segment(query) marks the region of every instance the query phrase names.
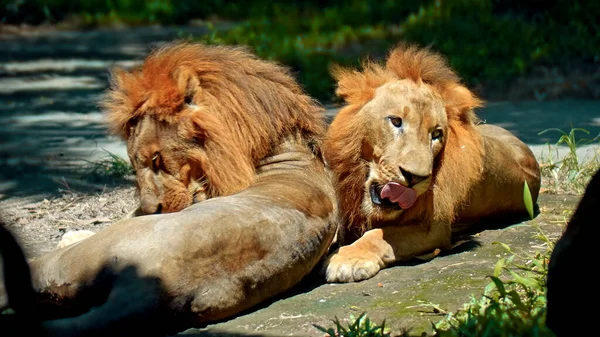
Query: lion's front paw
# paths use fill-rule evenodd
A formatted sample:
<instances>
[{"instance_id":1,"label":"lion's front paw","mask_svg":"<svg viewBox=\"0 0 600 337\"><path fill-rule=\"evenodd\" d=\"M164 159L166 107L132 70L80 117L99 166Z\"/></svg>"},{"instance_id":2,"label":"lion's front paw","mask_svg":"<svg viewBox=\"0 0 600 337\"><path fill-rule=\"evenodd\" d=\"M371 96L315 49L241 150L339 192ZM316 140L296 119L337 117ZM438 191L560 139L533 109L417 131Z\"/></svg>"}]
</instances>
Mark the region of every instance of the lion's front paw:
<instances>
[{"instance_id":1,"label":"lion's front paw","mask_svg":"<svg viewBox=\"0 0 600 337\"><path fill-rule=\"evenodd\" d=\"M355 282L371 278L378 273L384 264L380 257L376 254L372 252L359 249L353 246L344 246L339 249L328 257L324 265L325 275L327 282Z\"/></svg>"}]
</instances>

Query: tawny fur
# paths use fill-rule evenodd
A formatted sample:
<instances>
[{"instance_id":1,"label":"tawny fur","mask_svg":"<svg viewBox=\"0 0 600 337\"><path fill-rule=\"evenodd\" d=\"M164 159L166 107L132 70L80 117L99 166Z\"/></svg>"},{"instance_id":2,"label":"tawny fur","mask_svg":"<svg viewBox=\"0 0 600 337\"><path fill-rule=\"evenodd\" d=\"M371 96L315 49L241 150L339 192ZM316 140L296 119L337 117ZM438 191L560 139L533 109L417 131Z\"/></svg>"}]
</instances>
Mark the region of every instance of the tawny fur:
<instances>
[{"instance_id":1,"label":"tawny fur","mask_svg":"<svg viewBox=\"0 0 600 337\"><path fill-rule=\"evenodd\" d=\"M444 149L436 159L432 186L426 194L419 197L413 206L402 213L399 223L408 223L414 220L425 222L433 220L452 222L460 206L467 200L471 186L477 183L481 176L483 149L480 135L474 129L477 118L472 109L482 106L482 101L462 87L458 76L452 71L443 57L428 50L406 45L402 45L392 51L384 65L369 62L363 65L363 71L335 68L334 75L338 82L337 94L346 100L347 104L338 114L330 129L324 150L329 165L338 178L338 193L343 221L350 231L358 229L363 232L376 224L374 220L366 217L361 210L365 177L368 169L366 162L361 159L360 149L364 138L361 133L364 129L361 120L354 117L361 107L374 97L376 89L385 83L401 79L409 79L416 83L427 85L440 95L446 104L449 127L449 133ZM469 152L457 151L457 147L466 145Z\"/></svg>"}]
</instances>

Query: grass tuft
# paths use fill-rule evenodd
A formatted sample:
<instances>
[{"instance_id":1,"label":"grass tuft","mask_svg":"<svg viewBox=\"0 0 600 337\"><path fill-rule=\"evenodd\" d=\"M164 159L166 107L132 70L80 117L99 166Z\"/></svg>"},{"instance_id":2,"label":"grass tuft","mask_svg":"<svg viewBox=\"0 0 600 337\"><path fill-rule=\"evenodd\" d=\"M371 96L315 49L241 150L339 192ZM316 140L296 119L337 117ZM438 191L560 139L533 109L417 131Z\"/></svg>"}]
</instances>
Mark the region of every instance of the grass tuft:
<instances>
[{"instance_id":1,"label":"grass tuft","mask_svg":"<svg viewBox=\"0 0 600 337\"><path fill-rule=\"evenodd\" d=\"M548 153L542 153L540 161L542 177L549 192L558 193L579 194L583 193L589 181L593 175L600 167L600 146L592 149L593 153L589 156L582 158L578 155L577 151L584 145L599 144L600 134L593 138L580 138L578 134L582 133L589 135L589 131L582 128L571 128L569 133L557 128L551 128L541 131L539 135L549 132L558 132L560 136L555 144L547 144L548 148ZM559 149L566 147L566 153L561 156Z\"/></svg>"},{"instance_id":2,"label":"grass tuft","mask_svg":"<svg viewBox=\"0 0 600 337\"><path fill-rule=\"evenodd\" d=\"M531 336L555 336L545 325L546 311L546 281L549 259L555 244L541 230L538 225L533 225L538 231L535 238L543 242L547 249L533 253L512 251L508 245L495 241L511 254L508 258L502 258L496 263L493 274L489 276L491 281L486 287L482 296L478 299L474 298L461 309L453 313L448 314L445 319L433 325L436 336L447 337L470 336L486 337Z\"/></svg>"},{"instance_id":3,"label":"grass tuft","mask_svg":"<svg viewBox=\"0 0 600 337\"><path fill-rule=\"evenodd\" d=\"M107 154L106 158L96 162L88 161L88 164L84 171L87 178L92 181L100 181L124 179L128 176L132 175L135 173L132 166L128 161L117 155L106 150L104 150Z\"/></svg>"},{"instance_id":4,"label":"grass tuft","mask_svg":"<svg viewBox=\"0 0 600 337\"><path fill-rule=\"evenodd\" d=\"M335 325L335 327L325 328L315 324L313 326L327 335L324 336L333 337L386 337L390 336L389 330L385 328L385 319L380 326L371 321L364 312L357 318L350 314L349 322L345 328L337 317L332 321Z\"/></svg>"}]
</instances>

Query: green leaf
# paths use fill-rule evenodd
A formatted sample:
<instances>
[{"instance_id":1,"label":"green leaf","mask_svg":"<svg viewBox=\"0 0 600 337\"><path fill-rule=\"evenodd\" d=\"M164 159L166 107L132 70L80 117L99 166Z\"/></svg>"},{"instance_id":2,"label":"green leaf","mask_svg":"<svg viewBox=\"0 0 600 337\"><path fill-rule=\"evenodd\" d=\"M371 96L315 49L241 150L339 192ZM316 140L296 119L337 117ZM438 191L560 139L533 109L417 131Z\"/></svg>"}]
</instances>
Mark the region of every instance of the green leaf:
<instances>
[{"instance_id":1,"label":"green leaf","mask_svg":"<svg viewBox=\"0 0 600 337\"><path fill-rule=\"evenodd\" d=\"M515 290L511 290L508 294L508 296L513 303L518 309L523 311L527 313L528 309L523 303L520 296Z\"/></svg>"},{"instance_id":2,"label":"green leaf","mask_svg":"<svg viewBox=\"0 0 600 337\"><path fill-rule=\"evenodd\" d=\"M495 265L493 276L495 277L499 277L505 264L506 259L505 258L501 258Z\"/></svg>"},{"instance_id":3,"label":"green leaf","mask_svg":"<svg viewBox=\"0 0 600 337\"><path fill-rule=\"evenodd\" d=\"M319 330L330 335L331 336L335 336L335 331L331 328L327 329L316 324L313 324L314 327Z\"/></svg>"},{"instance_id":4,"label":"green leaf","mask_svg":"<svg viewBox=\"0 0 600 337\"><path fill-rule=\"evenodd\" d=\"M540 285L538 281L532 278L527 277L523 277L519 275L512 271L509 271L515 282L516 282L523 285L524 286L534 289L540 289Z\"/></svg>"},{"instance_id":5,"label":"green leaf","mask_svg":"<svg viewBox=\"0 0 600 337\"><path fill-rule=\"evenodd\" d=\"M15 312L12 308L8 308L4 310L5 311L0 312L0 314L5 315L10 315L15 314Z\"/></svg>"},{"instance_id":6,"label":"green leaf","mask_svg":"<svg viewBox=\"0 0 600 337\"><path fill-rule=\"evenodd\" d=\"M549 128L547 129L546 129L538 133L538 135L541 135L550 131L556 131L564 135L568 135L563 130L556 128Z\"/></svg>"},{"instance_id":7,"label":"green leaf","mask_svg":"<svg viewBox=\"0 0 600 337\"><path fill-rule=\"evenodd\" d=\"M498 244L502 246L508 253L513 254L514 254L508 245L504 243L496 241L495 241L491 243L494 244Z\"/></svg>"},{"instance_id":8,"label":"green leaf","mask_svg":"<svg viewBox=\"0 0 600 337\"><path fill-rule=\"evenodd\" d=\"M529 214L531 220L534 218L534 210L532 198L530 190L528 185L526 181L524 183L523 199L524 199L525 206Z\"/></svg>"},{"instance_id":9,"label":"green leaf","mask_svg":"<svg viewBox=\"0 0 600 337\"><path fill-rule=\"evenodd\" d=\"M506 294L506 291L503 283L498 277L490 276L490 277L494 283L499 292L503 298Z\"/></svg>"}]
</instances>

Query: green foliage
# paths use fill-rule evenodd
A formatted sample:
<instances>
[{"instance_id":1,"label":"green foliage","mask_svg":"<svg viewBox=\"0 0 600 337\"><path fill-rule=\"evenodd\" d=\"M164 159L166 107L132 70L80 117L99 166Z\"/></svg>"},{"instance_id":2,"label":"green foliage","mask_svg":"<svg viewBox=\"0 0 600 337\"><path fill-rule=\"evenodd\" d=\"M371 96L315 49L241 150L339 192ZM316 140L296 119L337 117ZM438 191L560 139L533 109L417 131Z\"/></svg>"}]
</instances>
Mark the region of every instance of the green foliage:
<instances>
[{"instance_id":1,"label":"green foliage","mask_svg":"<svg viewBox=\"0 0 600 337\"><path fill-rule=\"evenodd\" d=\"M320 8L310 1L301 6L296 6L283 2L277 2L265 8L261 15L254 15L228 31L216 32L213 28L207 38L201 36L200 40L210 43L250 46L261 58L277 61L292 68L296 77L310 95L321 100L333 100L334 82L330 75L330 69L333 64L348 66L357 66L362 56L370 54L383 55L399 40L399 31L388 25L398 23L400 18L419 8L418 1L399 2L389 0L380 2L358 1L354 0L345 2L332 1Z\"/></svg>"},{"instance_id":2,"label":"green foliage","mask_svg":"<svg viewBox=\"0 0 600 337\"><path fill-rule=\"evenodd\" d=\"M348 27L335 31L321 31L325 25L317 18L312 22L313 26L306 31L300 33L298 25L289 25L290 20L285 16L279 16L280 19L268 20L251 20L223 33L212 31L200 40L205 42L217 44L246 45L251 47L257 55L265 59L277 61L292 68L295 76L307 92L317 99L326 100L333 100L334 82L330 75L330 69L333 63L349 66L358 65L360 56L351 52L341 53L340 51L351 45L357 45L377 50L386 50L394 44L387 38L392 35L382 26L371 27L367 26L355 29Z\"/></svg>"},{"instance_id":3,"label":"green foliage","mask_svg":"<svg viewBox=\"0 0 600 337\"><path fill-rule=\"evenodd\" d=\"M35 24L46 22L56 22L75 17L85 26L95 26L101 24L124 22L132 24L157 23L168 23L182 22L190 18L181 17L181 11L174 1L166 0L87 0L83 1L73 0L13 0L4 5L5 13L1 21L9 23L18 23L23 22Z\"/></svg>"},{"instance_id":4,"label":"green foliage","mask_svg":"<svg viewBox=\"0 0 600 337\"><path fill-rule=\"evenodd\" d=\"M448 314L445 319L435 324L433 328L437 336L445 337L464 336L493 337L516 336L555 336L545 325L546 309L546 281L549 259L554 245L536 225L538 232L535 238L542 241L547 247L545 251L530 253L526 252L516 253L512 251L508 245L499 242L495 243L505 248L511 255L507 258L502 258L496 263L493 274L489 276L491 281L486 287L482 297L478 299L474 298L461 309L454 313Z\"/></svg>"},{"instance_id":5,"label":"green foliage","mask_svg":"<svg viewBox=\"0 0 600 337\"><path fill-rule=\"evenodd\" d=\"M404 37L408 40L431 46L443 54L450 56L450 65L472 85L479 83L483 79L506 79L523 74L528 70L534 57L542 57L547 47L543 41L538 42L536 38L536 26L524 20L509 16L497 16L492 11L491 1L469 0L447 2L437 1L431 5L410 16L404 26Z\"/></svg>"},{"instance_id":6,"label":"green foliage","mask_svg":"<svg viewBox=\"0 0 600 337\"><path fill-rule=\"evenodd\" d=\"M588 130L581 128L572 128L568 133L560 129L555 128L551 128L541 131L539 135L549 132L558 132L560 135L557 142L553 145L548 144L548 154L542 154L541 163L541 168L542 176L547 178L551 192L568 192L578 194L583 193L587 184L593 175L600 167L600 147L596 148L591 158L580 158L576 151L583 145L592 144L600 139L600 134L593 138L580 138L575 134L579 133L590 134ZM559 153L559 148L566 146L567 150L566 154L561 157Z\"/></svg>"},{"instance_id":7,"label":"green foliage","mask_svg":"<svg viewBox=\"0 0 600 337\"><path fill-rule=\"evenodd\" d=\"M219 34L222 43L250 45L261 57L278 61L292 67L307 92L318 99L332 100L334 83L329 73L332 64L354 67L367 56L377 59L384 57L389 49L401 40L431 47L449 58L450 65L462 76L469 87L489 82L505 85L516 77L531 72L536 65L568 64L572 62L600 62L600 34L596 33L600 27L587 14L580 10L579 2L574 2L569 6L556 1L573 13L573 20L565 22L557 10L532 6L519 9L518 2L506 7L495 0L466 0L444 1L435 0L418 3L386 1L380 3L365 1L350 1L346 4L326 5L318 9L309 6L295 7L276 3L260 16L254 16L231 30ZM509 11L516 8L521 11Z\"/></svg>"},{"instance_id":8,"label":"green foliage","mask_svg":"<svg viewBox=\"0 0 600 337\"><path fill-rule=\"evenodd\" d=\"M15 314L14 310L12 308L8 308L6 309L1 312L0 311L0 315L11 315Z\"/></svg>"},{"instance_id":9,"label":"green foliage","mask_svg":"<svg viewBox=\"0 0 600 337\"><path fill-rule=\"evenodd\" d=\"M313 326L319 330L327 334L326 336L333 337L386 337L390 336L390 332L385 327L385 319L381 325L374 324L367 316L366 313L362 313L358 318L354 318L351 314L350 321L345 328L337 317L331 321L335 324L335 328L325 328L315 324Z\"/></svg>"},{"instance_id":10,"label":"green foliage","mask_svg":"<svg viewBox=\"0 0 600 337\"><path fill-rule=\"evenodd\" d=\"M96 162L88 162L88 167L84 169L85 174L88 179L92 181L102 181L123 179L128 176L134 174L133 168L129 162L119 156L108 151L104 150L107 154L106 158Z\"/></svg>"},{"instance_id":11,"label":"green foliage","mask_svg":"<svg viewBox=\"0 0 600 337\"><path fill-rule=\"evenodd\" d=\"M600 25L596 22L600 11L600 2L556 0L544 1L452 0L398 1L392 0L372 1L350 0L305 1L259 0L250 2L239 0L176 1L172 0L14 0L2 3L4 14L0 21L11 23L57 22L74 16L85 26L120 23L135 24L159 23L166 24L184 24L195 18L232 20L236 22L231 30L210 33L212 43L249 45L263 58L279 61L291 67L308 94L322 100L333 100L334 83L329 73L332 64L356 67L364 57L383 58L391 47L401 40L428 46L448 57L450 64L471 88L490 83L506 87L514 77L528 74L539 66L567 68L574 64L597 65L600 61Z\"/></svg>"}]
</instances>

